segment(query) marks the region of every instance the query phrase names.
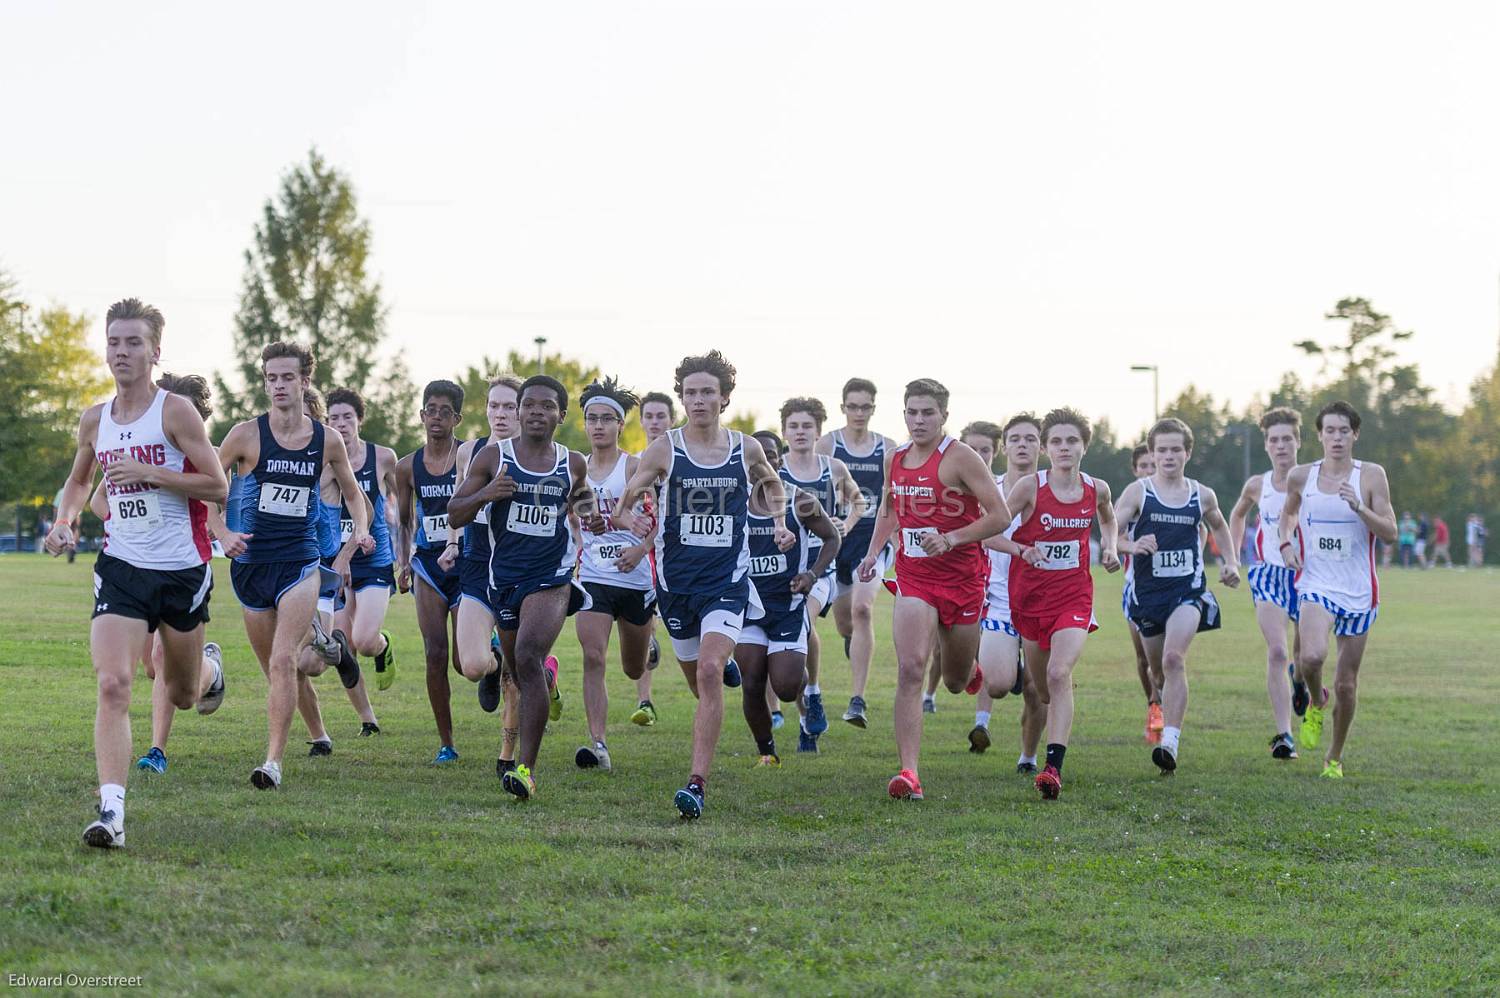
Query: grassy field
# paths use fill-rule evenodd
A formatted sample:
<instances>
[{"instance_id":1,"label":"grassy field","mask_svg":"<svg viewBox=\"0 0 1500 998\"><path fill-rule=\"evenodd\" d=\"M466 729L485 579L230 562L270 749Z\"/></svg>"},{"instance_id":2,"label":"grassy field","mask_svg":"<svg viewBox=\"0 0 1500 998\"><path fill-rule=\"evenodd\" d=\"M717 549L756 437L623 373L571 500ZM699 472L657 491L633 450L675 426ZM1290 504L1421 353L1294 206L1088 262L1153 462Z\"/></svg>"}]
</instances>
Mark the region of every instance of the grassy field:
<instances>
[{"instance_id":1,"label":"grassy field","mask_svg":"<svg viewBox=\"0 0 1500 998\"><path fill-rule=\"evenodd\" d=\"M131 775L127 850L105 854L80 844L96 786L90 747L94 696L87 651L90 567L12 555L0 557L0 787L0 973L141 975L148 991L216 993L635 993L639 992L960 993L1494 992L1500 985L1500 756L1494 731L1500 704L1500 573L1387 573L1342 783L1319 780L1313 751L1291 764L1271 760L1262 650L1244 593L1226 596L1225 630L1199 638L1190 661L1192 696L1178 775L1158 778L1140 736L1144 709L1120 616L1107 611L1077 673L1078 715L1062 801L1046 804L1014 770L1016 701L996 705L997 746L981 757L966 751L973 701L944 693L924 735L924 804L892 803L883 788L896 767L889 713L894 671L887 604L880 606L871 729L861 733L839 722L849 679L830 621L824 621L827 701L835 720L819 757L796 756L790 727L780 773L753 770L754 750L732 694L704 821L678 822L670 797L686 776L691 699L670 660L657 673L658 727L630 726L632 690L616 669L610 677L613 774L576 771L571 754L584 739L576 641L560 641L566 713L542 746L539 799L519 805L502 793L494 773L499 720L480 712L469 684L455 680L458 764L438 770L411 599L393 604L399 680L375 701L385 733L365 741L332 672L318 683L336 754L316 761L291 753L282 792L255 793L247 781L264 748L264 683L248 649L225 571L219 577L210 632L227 650L229 698L216 716L178 715L166 776ZM133 704L137 755L148 746L150 694L142 678ZM1118 607L1118 579L1099 579L1100 606Z\"/></svg>"}]
</instances>

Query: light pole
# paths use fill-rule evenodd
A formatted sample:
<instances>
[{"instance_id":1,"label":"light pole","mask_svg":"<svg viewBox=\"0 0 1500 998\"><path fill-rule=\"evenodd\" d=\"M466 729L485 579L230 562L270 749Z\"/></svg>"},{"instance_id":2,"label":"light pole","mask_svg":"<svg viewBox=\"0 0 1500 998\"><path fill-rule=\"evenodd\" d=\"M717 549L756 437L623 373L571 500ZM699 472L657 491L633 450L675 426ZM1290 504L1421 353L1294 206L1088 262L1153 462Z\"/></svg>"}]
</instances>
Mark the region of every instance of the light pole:
<instances>
[{"instance_id":1,"label":"light pole","mask_svg":"<svg viewBox=\"0 0 1500 998\"><path fill-rule=\"evenodd\" d=\"M538 374L544 374L544 348L547 341L547 337L539 335L534 338L537 349L537 362Z\"/></svg>"},{"instance_id":2,"label":"light pole","mask_svg":"<svg viewBox=\"0 0 1500 998\"><path fill-rule=\"evenodd\" d=\"M1159 369L1157 365L1131 365L1132 372L1151 372L1153 377L1153 422L1160 420L1159 403Z\"/></svg>"}]
</instances>

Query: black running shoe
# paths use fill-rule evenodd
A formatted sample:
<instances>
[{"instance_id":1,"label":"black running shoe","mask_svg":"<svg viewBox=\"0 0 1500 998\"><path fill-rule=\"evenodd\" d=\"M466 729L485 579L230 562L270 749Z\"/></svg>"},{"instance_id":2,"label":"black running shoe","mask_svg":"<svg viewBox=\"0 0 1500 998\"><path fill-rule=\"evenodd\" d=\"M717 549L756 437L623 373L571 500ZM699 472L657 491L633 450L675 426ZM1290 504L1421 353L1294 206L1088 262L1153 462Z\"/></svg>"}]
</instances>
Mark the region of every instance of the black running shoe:
<instances>
[{"instance_id":1,"label":"black running shoe","mask_svg":"<svg viewBox=\"0 0 1500 998\"><path fill-rule=\"evenodd\" d=\"M498 666L481 678L477 685L477 692L479 704L484 712L493 713L499 708L501 702L501 689L500 670Z\"/></svg>"},{"instance_id":2,"label":"black running shoe","mask_svg":"<svg viewBox=\"0 0 1500 998\"><path fill-rule=\"evenodd\" d=\"M1035 762L1018 762L1016 766L1016 773L1023 775L1034 775L1038 770Z\"/></svg>"},{"instance_id":3,"label":"black running shoe","mask_svg":"<svg viewBox=\"0 0 1500 998\"><path fill-rule=\"evenodd\" d=\"M991 743L990 735L987 727L976 724L968 734L969 748L970 753L982 754L990 747Z\"/></svg>"},{"instance_id":4,"label":"black running shoe","mask_svg":"<svg viewBox=\"0 0 1500 998\"><path fill-rule=\"evenodd\" d=\"M497 778L503 783L505 774L515 769L516 765L515 760L497 758L496 769Z\"/></svg>"},{"instance_id":5,"label":"black running shoe","mask_svg":"<svg viewBox=\"0 0 1500 998\"><path fill-rule=\"evenodd\" d=\"M380 733L380 728L377 723L369 722L362 722L361 730L359 733L359 737L369 737Z\"/></svg>"},{"instance_id":6,"label":"black running shoe","mask_svg":"<svg viewBox=\"0 0 1500 998\"><path fill-rule=\"evenodd\" d=\"M654 670L658 667L660 660L660 648L657 639L654 634L651 637L648 650L647 665L648 670Z\"/></svg>"},{"instance_id":7,"label":"black running shoe","mask_svg":"<svg viewBox=\"0 0 1500 998\"><path fill-rule=\"evenodd\" d=\"M324 739L307 742L310 748L308 753L309 757L318 757L331 756L333 752L332 740Z\"/></svg>"},{"instance_id":8,"label":"black running shoe","mask_svg":"<svg viewBox=\"0 0 1500 998\"><path fill-rule=\"evenodd\" d=\"M332 633L332 637L338 647L340 657L335 666L344 688L351 689L358 685L361 673L357 660L352 651L347 638L343 631L335 629Z\"/></svg>"},{"instance_id":9,"label":"black running shoe","mask_svg":"<svg viewBox=\"0 0 1500 998\"><path fill-rule=\"evenodd\" d=\"M1304 717L1307 709L1310 704L1310 695L1307 685L1296 678L1295 667L1289 663L1288 670L1292 685L1292 705L1294 713L1299 717Z\"/></svg>"},{"instance_id":10,"label":"black running shoe","mask_svg":"<svg viewBox=\"0 0 1500 998\"><path fill-rule=\"evenodd\" d=\"M1270 742L1272 757L1280 760L1292 760L1298 758L1294 742L1289 732L1285 732L1275 736Z\"/></svg>"},{"instance_id":11,"label":"black running shoe","mask_svg":"<svg viewBox=\"0 0 1500 998\"><path fill-rule=\"evenodd\" d=\"M1176 752L1163 745L1158 745L1153 748L1151 756L1152 761L1161 771L1165 775L1174 772L1177 767Z\"/></svg>"}]
</instances>

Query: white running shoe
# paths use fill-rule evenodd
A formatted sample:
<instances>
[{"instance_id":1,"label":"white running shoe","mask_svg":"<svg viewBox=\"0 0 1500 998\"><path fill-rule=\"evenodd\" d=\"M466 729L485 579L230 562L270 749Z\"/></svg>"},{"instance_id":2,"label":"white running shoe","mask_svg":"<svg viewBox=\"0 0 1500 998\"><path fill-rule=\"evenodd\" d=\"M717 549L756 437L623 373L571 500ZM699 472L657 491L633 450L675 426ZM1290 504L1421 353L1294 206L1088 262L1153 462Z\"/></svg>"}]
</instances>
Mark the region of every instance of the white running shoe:
<instances>
[{"instance_id":1,"label":"white running shoe","mask_svg":"<svg viewBox=\"0 0 1500 998\"><path fill-rule=\"evenodd\" d=\"M252 785L258 789L265 790L278 789L281 782L281 767L279 763L268 760L253 771L250 778Z\"/></svg>"},{"instance_id":2,"label":"white running shoe","mask_svg":"<svg viewBox=\"0 0 1500 998\"><path fill-rule=\"evenodd\" d=\"M113 810L105 810L100 808L98 819L86 827L83 833L83 840L89 846L99 848L122 848L126 840L122 821Z\"/></svg>"},{"instance_id":3,"label":"white running shoe","mask_svg":"<svg viewBox=\"0 0 1500 998\"><path fill-rule=\"evenodd\" d=\"M610 771L612 767L609 752L604 742L596 741L592 748L585 746L579 748L575 755L575 764L580 768L598 768L604 771Z\"/></svg>"},{"instance_id":4,"label":"white running shoe","mask_svg":"<svg viewBox=\"0 0 1500 998\"><path fill-rule=\"evenodd\" d=\"M222 660L222 650L216 642L206 642L202 653L214 664L215 675L210 687L197 702L196 709L202 715L212 714L221 706L225 695L225 684Z\"/></svg>"}]
</instances>

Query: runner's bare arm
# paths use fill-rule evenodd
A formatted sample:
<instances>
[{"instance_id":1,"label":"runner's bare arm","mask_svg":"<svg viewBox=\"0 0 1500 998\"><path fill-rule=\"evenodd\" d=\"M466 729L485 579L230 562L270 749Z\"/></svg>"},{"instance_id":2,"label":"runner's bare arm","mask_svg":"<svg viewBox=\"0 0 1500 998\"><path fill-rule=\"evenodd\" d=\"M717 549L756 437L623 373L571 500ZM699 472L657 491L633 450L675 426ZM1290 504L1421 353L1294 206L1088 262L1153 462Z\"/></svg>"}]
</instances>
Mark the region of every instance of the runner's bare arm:
<instances>
[{"instance_id":1,"label":"runner's bare arm","mask_svg":"<svg viewBox=\"0 0 1500 998\"><path fill-rule=\"evenodd\" d=\"M844 461L835 458L831 460L831 467L839 497L848 505L849 513L836 524L845 536L856 527L866 511L867 501Z\"/></svg>"},{"instance_id":2,"label":"runner's bare arm","mask_svg":"<svg viewBox=\"0 0 1500 998\"><path fill-rule=\"evenodd\" d=\"M1299 519L1302 491L1305 487L1311 465L1297 465L1288 475L1286 495L1278 528L1278 544L1282 558L1287 567L1295 571L1301 568L1301 556L1293 537Z\"/></svg>"},{"instance_id":3,"label":"runner's bare arm","mask_svg":"<svg viewBox=\"0 0 1500 998\"><path fill-rule=\"evenodd\" d=\"M95 445L102 406L110 403L103 403L87 409L80 421L74 460L63 486L53 527L44 542L45 551L56 556L77 545L71 526L86 502L94 477L97 464Z\"/></svg>"},{"instance_id":4,"label":"runner's bare arm","mask_svg":"<svg viewBox=\"0 0 1500 998\"><path fill-rule=\"evenodd\" d=\"M823 543L815 562L808 570L814 581L822 577L833 563L842 544L843 534L834 520L829 517L816 497L808 493L799 491L795 501L795 511L798 518L813 536L818 537Z\"/></svg>"},{"instance_id":5,"label":"runner's bare arm","mask_svg":"<svg viewBox=\"0 0 1500 998\"><path fill-rule=\"evenodd\" d=\"M867 555L861 562L857 569L858 577L863 581L869 581L875 577L874 565L899 523L891 502L890 477L894 453L887 451L884 458L884 472L881 498Z\"/></svg>"},{"instance_id":6,"label":"runner's bare arm","mask_svg":"<svg viewBox=\"0 0 1500 998\"><path fill-rule=\"evenodd\" d=\"M1259 491L1261 480L1261 475L1252 475L1244 484L1229 517L1231 538L1236 552L1242 550L1249 512L1254 507L1258 505Z\"/></svg>"},{"instance_id":7,"label":"runner's bare arm","mask_svg":"<svg viewBox=\"0 0 1500 998\"><path fill-rule=\"evenodd\" d=\"M485 447L474 461L463 481L450 500L448 508L450 526L460 528L472 522L480 509L489 502L507 499L514 493L514 480L502 472L499 448Z\"/></svg>"},{"instance_id":8,"label":"runner's bare arm","mask_svg":"<svg viewBox=\"0 0 1500 998\"><path fill-rule=\"evenodd\" d=\"M324 457L325 463L333 469L345 506L349 510L353 526L350 540L367 553L373 550L373 539L370 534L371 507L353 473L342 438L337 433L325 434Z\"/></svg>"},{"instance_id":9,"label":"runner's bare arm","mask_svg":"<svg viewBox=\"0 0 1500 998\"><path fill-rule=\"evenodd\" d=\"M410 552L413 546L415 513L413 465L416 456L415 452L396 461L393 487L394 505L396 509L397 529L393 534L396 539L395 559L398 588L404 592L410 590L410 578L403 585L402 576L410 574Z\"/></svg>"},{"instance_id":10,"label":"runner's bare arm","mask_svg":"<svg viewBox=\"0 0 1500 998\"><path fill-rule=\"evenodd\" d=\"M602 533L606 528L605 520L599 509L597 496L587 479L587 460L583 454L571 450L568 458L573 487L567 501L569 513L576 518L580 526L592 533Z\"/></svg>"},{"instance_id":11,"label":"runner's bare arm","mask_svg":"<svg viewBox=\"0 0 1500 998\"><path fill-rule=\"evenodd\" d=\"M786 494L784 484L778 473L770 465L758 440L746 434L742 439L751 495L762 494L763 506L769 508L774 527L774 534L778 547L785 550L795 543L795 538L786 525Z\"/></svg>"},{"instance_id":12,"label":"runner's bare arm","mask_svg":"<svg viewBox=\"0 0 1500 998\"><path fill-rule=\"evenodd\" d=\"M146 483L177 493L187 498L216 503L226 502L228 487L227 480L198 411L183 397L169 394L163 402L162 425L167 438L181 451L195 470L178 472L130 460L112 464L107 474L112 482L123 485Z\"/></svg>"},{"instance_id":13,"label":"runner's bare arm","mask_svg":"<svg viewBox=\"0 0 1500 998\"><path fill-rule=\"evenodd\" d=\"M1109 486L1106 482L1096 480L1097 514L1099 522L1101 538L1101 563L1108 573L1116 571L1120 568L1120 560L1118 554L1118 533L1115 520L1113 504Z\"/></svg>"},{"instance_id":14,"label":"runner's bare arm","mask_svg":"<svg viewBox=\"0 0 1500 998\"><path fill-rule=\"evenodd\" d=\"M982 515L973 522L940 536L948 551L960 544L972 543L1002 533L1013 519L1008 505L1000 493L991 470L978 453L960 441L951 447L945 460L956 462L958 482L963 488L975 496L982 510Z\"/></svg>"},{"instance_id":15,"label":"runner's bare arm","mask_svg":"<svg viewBox=\"0 0 1500 998\"><path fill-rule=\"evenodd\" d=\"M832 456L833 452L833 435L831 431L822 434L816 443L814 449L815 453L828 456Z\"/></svg>"},{"instance_id":16,"label":"runner's bare arm","mask_svg":"<svg viewBox=\"0 0 1500 998\"><path fill-rule=\"evenodd\" d=\"M1361 506L1356 512L1376 536L1387 544L1396 543L1398 536L1396 517L1392 506L1388 478L1383 466L1365 461L1361 478Z\"/></svg>"},{"instance_id":17,"label":"runner's bare arm","mask_svg":"<svg viewBox=\"0 0 1500 998\"><path fill-rule=\"evenodd\" d=\"M631 530L639 537L650 528L647 524L638 524L633 509L646 492L654 487L669 470L672 453L672 443L669 435L664 435L649 444L640 456L634 472L628 474L627 481L611 517L618 529Z\"/></svg>"},{"instance_id":18,"label":"runner's bare arm","mask_svg":"<svg viewBox=\"0 0 1500 998\"><path fill-rule=\"evenodd\" d=\"M1128 484L1113 505L1113 513L1116 524L1117 552L1121 555L1128 555L1136 553L1149 553L1149 551L1138 551L1134 542L1126 534L1129 524L1139 517L1144 488L1136 480Z\"/></svg>"},{"instance_id":19,"label":"runner's bare arm","mask_svg":"<svg viewBox=\"0 0 1500 998\"><path fill-rule=\"evenodd\" d=\"M1220 507L1214 489L1200 484L1200 505L1203 523L1209 530L1218 546L1222 560L1220 571L1220 579L1223 584L1233 589L1239 582L1238 548L1234 545L1230 529Z\"/></svg>"}]
</instances>

